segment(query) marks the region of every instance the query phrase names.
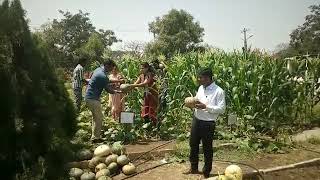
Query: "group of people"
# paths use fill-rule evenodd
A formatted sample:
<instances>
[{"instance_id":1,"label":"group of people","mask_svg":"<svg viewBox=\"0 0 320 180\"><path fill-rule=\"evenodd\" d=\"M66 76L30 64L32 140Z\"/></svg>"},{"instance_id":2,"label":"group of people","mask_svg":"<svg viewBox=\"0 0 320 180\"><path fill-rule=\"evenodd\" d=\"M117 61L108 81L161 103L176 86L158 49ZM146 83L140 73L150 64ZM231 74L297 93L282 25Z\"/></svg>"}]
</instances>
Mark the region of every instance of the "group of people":
<instances>
[{"instance_id":1,"label":"group of people","mask_svg":"<svg viewBox=\"0 0 320 180\"><path fill-rule=\"evenodd\" d=\"M73 73L73 88L77 110L80 111L82 102L82 88L84 84L87 86L84 98L87 106L92 113L93 118L92 121L92 131L91 140L94 142L100 142L102 141L100 136L102 125L103 116L101 104L101 95L103 90L106 90L109 94L109 102L108 104L111 110L111 114L115 121L119 119L121 111L124 111L124 93L120 89L120 85L125 82L125 78L121 74L116 64L113 60L109 59L104 62L103 65L94 70L90 78L85 80L83 67L84 67L86 59L81 58ZM143 105L142 103L141 114L142 118L155 124L158 122L157 114L159 102L159 95L156 83L155 72L149 63L145 62L141 64L140 71L141 73L135 82L130 86L134 88L144 88Z\"/></svg>"},{"instance_id":2,"label":"group of people","mask_svg":"<svg viewBox=\"0 0 320 180\"><path fill-rule=\"evenodd\" d=\"M185 174L195 174L199 173L198 169L199 153L199 145L201 140L203 145L204 155L204 161L205 163L202 172L205 178L209 177L209 175L212 169L213 151L213 140L215 127L218 116L224 112L226 104L225 103L225 95L223 89L216 84L213 79L213 74L211 68L205 68L199 71L198 78L200 86L195 97L197 100L195 105L192 123L190 139L190 154L189 158L191 167ZM93 142L97 142L101 141L100 135L102 124L103 115L100 100L101 94L104 89L110 94L109 101L113 118L119 118L119 115L123 109L124 102L123 101L124 97L123 93L119 88L120 84L125 82L124 77L120 74L115 62L110 59L106 60L103 65L95 70L89 80L85 80L83 77L82 59L74 70L73 77L74 81L73 86L78 110L80 110L82 96L81 94L82 84L84 81L87 85L85 98L86 104L92 113L93 117L92 124L92 134L91 139ZM155 72L151 66L147 63L142 63L140 68L142 72L132 86L135 87L145 87L144 98L141 114L142 118L153 122L157 122L157 113L159 102L159 94L155 82Z\"/></svg>"}]
</instances>

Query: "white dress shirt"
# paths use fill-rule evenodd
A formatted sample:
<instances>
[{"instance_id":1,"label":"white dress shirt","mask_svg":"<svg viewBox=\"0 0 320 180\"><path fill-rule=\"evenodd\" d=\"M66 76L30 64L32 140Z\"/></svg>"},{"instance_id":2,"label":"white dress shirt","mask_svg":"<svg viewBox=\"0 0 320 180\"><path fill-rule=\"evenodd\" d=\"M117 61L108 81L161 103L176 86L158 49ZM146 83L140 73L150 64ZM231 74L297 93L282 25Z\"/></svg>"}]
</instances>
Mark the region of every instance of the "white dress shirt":
<instances>
[{"instance_id":1,"label":"white dress shirt","mask_svg":"<svg viewBox=\"0 0 320 180\"><path fill-rule=\"evenodd\" d=\"M220 114L224 113L225 109L225 95L223 89L221 88L213 82L213 83L206 87L202 85L200 86L196 95L196 98L202 103L206 105L206 109L197 109L196 107L194 114L197 119L205 121L215 121Z\"/></svg>"},{"instance_id":2,"label":"white dress shirt","mask_svg":"<svg viewBox=\"0 0 320 180\"><path fill-rule=\"evenodd\" d=\"M82 66L79 63L74 70L73 73L73 88L80 88L81 90L82 86L82 82L84 77L83 76L84 71Z\"/></svg>"}]
</instances>

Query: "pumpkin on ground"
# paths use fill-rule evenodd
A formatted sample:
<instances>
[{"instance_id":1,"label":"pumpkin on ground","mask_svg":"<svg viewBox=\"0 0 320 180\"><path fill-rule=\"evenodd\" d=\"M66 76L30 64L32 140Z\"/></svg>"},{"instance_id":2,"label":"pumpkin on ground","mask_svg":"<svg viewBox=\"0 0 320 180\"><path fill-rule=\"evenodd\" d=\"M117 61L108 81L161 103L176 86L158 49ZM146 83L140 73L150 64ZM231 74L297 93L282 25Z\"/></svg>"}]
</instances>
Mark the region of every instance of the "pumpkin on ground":
<instances>
[{"instance_id":1,"label":"pumpkin on ground","mask_svg":"<svg viewBox=\"0 0 320 180\"><path fill-rule=\"evenodd\" d=\"M113 174L117 172L118 168L118 167L117 163L113 162L109 164L108 168L110 172L110 174Z\"/></svg>"},{"instance_id":2,"label":"pumpkin on ground","mask_svg":"<svg viewBox=\"0 0 320 180\"><path fill-rule=\"evenodd\" d=\"M107 165L103 163L98 164L95 168L95 171L96 173L101 170L103 169L107 169Z\"/></svg>"},{"instance_id":3,"label":"pumpkin on ground","mask_svg":"<svg viewBox=\"0 0 320 180\"><path fill-rule=\"evenodd\" d=\"M129 160L126 155L122 155L118 157L117 160L117 164L119 164L121 166L127 165L129 162Z\"/></svg>"},{"instance_id":4,"label":"pumpkin on ground","mask_svg":"<svg viewBox=\"0 0 320 180\"><path fill-rule=\"evenodd\" d=\"M131 163L128 164L122 167L122 172L126 175L130 175L135 173L136 171L136 167Z\"/></svg>"},{"instance_id":5,"label":"pumpkin on ground","mask_svg":"<svg viewBox=\"0 0 320 180\"><path fill-rule=\"evenodd\" d=\"M234 176L235 180L242 180L243 176L243 173L240 167L236 165L229 165L225 170L225 176L229 176L230 177Z\"/></svg>"},{"instance_id":6,"label":"pumpkin on ground","mask_svg":"<svg viewBox=\"0 0 320 180\"><path fill-rule=\"evenodd\" d=\"M111 180L113 179L107 176L101 176L96 180Z\"/></svg>"},{"instance_id":7,"label":"pumpkin on ground","mask_svg":"<svg viewBox=\"0 0 320 180\"><path fill-rule=\"evenodd\" d=\"M99 157L108 156L110 153L111 155L111 148L107 145L101 145L97 147L94 152L94 156L101 156Z\"/></svg>"},{"instance_id":8,"label":"pumpkin on ground","mask_svg":"<svg viewBox=\"0 0 320 180\"><path fill-rule=\"evenodd\" d=\"M110 171L107 169L103 169L99 171L96 173L96 174L95 178L98 179L102 176L109 176L110 175Z\"/></svg>"},{"instance_id":9,"label":"pumpkin on ground","mask_svg":"<svg viewBox=\"0 0 320 180\"><path fill-rule=\"evenodd\" d=\"M86 149L82 149L84 150L80 150L77 154L77 159L81 161L86 160L88 160L92 158L93 156L93 154L90 150Z\"/></svg>"},{"instance_id":10,"label":"pumpkin on ground","mask_svg":"<svg viewBox=\"0 0 320 180\"><path fill-rule=\"evenodd\" d=\"M78 178L81 177L82 174L84 173L83 170L82 170L78 168L71 168L69 172L69 175L72 177Z\"/></svg>"},{"instance_id":11,"label":"pumpkin on ground","mask_svg":"<svg viewBox=\"0 0 320 180\"><path fill-rule=\"evenodd\" d=\"M101 161L101 158L99 157L93 157L90 161L89 159L89 164L88 165L90 169L94 169Z\"/></svg>"},{"instance_id":12,"label":"pumpkin on ground","mask_svg":"<svg viewBox=\"0 0 320 180\"><path fill-rule=\"evenodd\" d=\"M85 173L81 175L80 179L83 180L95 180L95 174L91 172L85 172Z\"/></svg>"},{"instance_id":13,"label":"pumpkin on ground","mask_svg":"<svg viewBox=\"0 0 320 180\"><path fill-rule=\"evenodd\" d=\"M105 159L105 163L107 166L111 163L113 162L117 162L118 155L114 154L111 155L110 155Z\"/></svg>"},{"instance_id":14,"label":"pumpkin on ground","mask_svg":"<svg viewBox=\"0 0 320 180\"><path fill-rule=\"evenodd\" d=\"M121 142L115 142L114 144L113 142L112 151L113 154L121 155L124 149L124 148L121 144Z\"/></svg>"}]
</instances>

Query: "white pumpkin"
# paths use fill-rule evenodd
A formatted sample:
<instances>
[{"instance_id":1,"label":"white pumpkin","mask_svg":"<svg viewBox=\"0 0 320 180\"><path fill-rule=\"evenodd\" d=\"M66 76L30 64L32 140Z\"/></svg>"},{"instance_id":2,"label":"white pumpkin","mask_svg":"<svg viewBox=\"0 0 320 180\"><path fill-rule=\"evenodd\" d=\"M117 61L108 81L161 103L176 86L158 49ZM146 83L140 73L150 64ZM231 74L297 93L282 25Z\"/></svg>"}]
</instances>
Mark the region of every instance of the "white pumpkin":
<instances>
[{"instance_id":1,"label":"white pumpkin","mask_svg":"<svg viewBox=\"0 0 320 180\"><path fill-rule=\"evenodd\" d=\"M95 174L91 172L85 172L85 173L81 175L80 179L83 180L95 180Z\"/></svg>"},{"instance_id":2,"label":"white pumpkin","mask_svg":"<svg viewBox=\"0 0 320 180\"><path fill-rule=\"evenodd\" d=\"M69 175L72 177L78 178L84 173L83 170L82 170L78 168L71 168L69 172Z\"/></svg>"},{"instance_id":3,"label":"white pumpkin","mask_svg":"<svg viewBox=\"0 0 320 180\"><path fill-rule=\"evenodd\" d=\"M98 179L103 176L109 176L110 175L110 171L107 169L103 169L99 171L96 173L96 174L95 178Z\"/></svg>"},{"instance_id":4,"label":"white pumpkin","mask_svg":"<svg viewBox=\"0 0 320 180\"><path fill-rule=\"evenodd\" d=\"M99 157L108 156L110 153L111 155L111 148L107 145L101 145L97 147L94 152L94 156L101 156Z\"/></svg>"},{"instance_id":5,"label":"white pumpkin","mask_svg":"<svg viewBox=\"0 0 320 180\"><path fill-rule=\"evenodd\" d=\"M107 169L107 165L103 163L98 164L95 168L95 171L96 173L101 170L103 169Z\"/></svg>"},{"instance_id":6,"label":"white pumpkin","mask_svg":"<svg viewBox=\"0 0 320 180\"><path fill-rule=\"evenodd\" d=\"M126 175L130 175L135 173L136 171L136 167L131 163L128 164L122 167L122 172Z\"/></svg>"},{"instance_id":7,"label":"white pumpkin","mask_svg":"<svg viewBox=\"0 0 320 180\"><path fill-rule=\"evenodd\" d=\"M132 86L129 84L121 84L120 86L120 90L124 91L125 92L126 92L132 89Z\"/></svg>"},{"instance_id":8,"label":"white pumpkin","mask_svg":"<svg viewBox=\"0 0 320 180\"><path fill-rule=\"evenodd\" d=\"M198 100L194 97L189 97L185 98L185 102L184 100L185 106L192 108L194 108L195 105L197 101Z\"/></svg>"},{"instance_id":9,"label":"white pumpkin","mask_svg":"<svg viewBox=\"0 0 320 180\"><path fill-rule=\"evenodd\" d=\"M242 180L243 176L243 174L242 170L239 166L235 165L229 165L225 170L225 176L233 177L232 176L236 179L234 180Z\"/></svg>"},{"instance_id":10,"label":"white pumpkin","mask_svg":"<svg viewBox=\"0 0 320 180\"><path fill-rule=\"evenodd\" d=\"M89 159L89 164L88 165L90 169L94 169L102 160L101 157L93 157L90 161Z\"/></svg>"}]
</instances>

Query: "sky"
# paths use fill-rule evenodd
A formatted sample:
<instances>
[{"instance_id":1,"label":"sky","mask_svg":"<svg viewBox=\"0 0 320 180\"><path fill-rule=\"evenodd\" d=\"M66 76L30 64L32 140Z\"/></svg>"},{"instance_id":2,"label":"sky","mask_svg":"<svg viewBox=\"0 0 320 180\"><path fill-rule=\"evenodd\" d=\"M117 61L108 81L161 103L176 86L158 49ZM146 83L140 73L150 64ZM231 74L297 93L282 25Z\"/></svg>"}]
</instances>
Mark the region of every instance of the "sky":
<instances>
[{"instance_id":1,"label":"sky","mask_svg":"<svg viewBox=\"0 0 320 180\"><path fill-rule=\"evenodd\" d=\"M62 17L58 11L60 9L69 11L75 14L79 10L90 13L90 18L93 24L98 28L109 29L114 31L117 36L124 42L115 44L111 47L114 49L121 49L125 43L132 41L148 42L154 38L148 30L148 23L152 22L156 17L164 15L172 8L185 10L195 17L195 21L198 21L205 31L204 42L216 47L229 51L241 48L243 45L241 30L246 27L250 30L248 34L253 36L249 40L248 44L253 47L263 49L270 52L274 50L278 44L289 42L291 32L304 22L304 18L310 12L308 8L311 5L320 4L320 0L21 0L23 6L27 13L27 17L30 21L30 26L32 30L40 27L40 25L56 18Z\"/></svg>"}]
</instances>

